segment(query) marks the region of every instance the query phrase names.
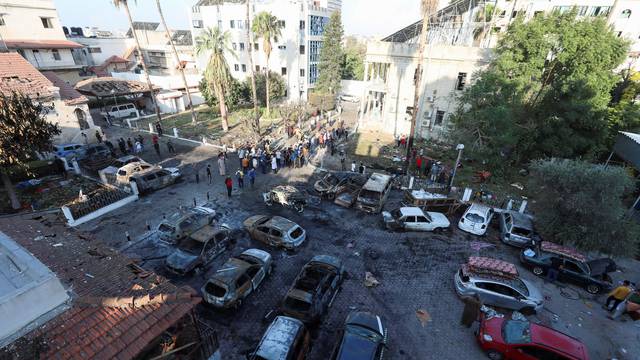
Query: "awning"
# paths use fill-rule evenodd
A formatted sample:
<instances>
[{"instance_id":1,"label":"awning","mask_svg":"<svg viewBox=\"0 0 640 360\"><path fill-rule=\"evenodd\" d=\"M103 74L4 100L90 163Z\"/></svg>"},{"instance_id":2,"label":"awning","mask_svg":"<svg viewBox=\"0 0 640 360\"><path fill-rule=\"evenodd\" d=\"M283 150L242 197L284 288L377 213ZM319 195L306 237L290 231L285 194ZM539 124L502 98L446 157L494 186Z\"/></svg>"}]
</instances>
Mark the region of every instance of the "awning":
<instances>
[{"instance_id":1,"label":"awning","mask_svg":"<svg viewBox=\"0 0 640 360\"><path fill-rule=\"evenodd\" d=\"M147 84L143 82L130 80L126 80L110 77L101 77L99 78L92 78L81 81L76 84L75 89L82 94L97 97L120 96L144 93L150 93ZM153 86L153 91L159 91L161 88L157 86Z\"/></svg>"},{"instance_id":2,"label":"awning","mask_svg":"<svg viewBox=\"0 0 640 360\"><path fill-rule=\"evenodd\" d=\"M640 134L633 133L627 132L619 132L613 150L617 155L623 159L628 163L632 165L638 170L640 170Z\"/></svg>"},{"instance_id":3,"label":"awning","mask_svg":"<svg viewBox=\"0 0 640 360\"><path fill-rule=\"evenodd\" d=\"M72 41L66 40L38 40L16 39L10 40L4 40L4 42L9 49L63 49L80 48L85 47L78 43Z\"/></svg>"}]
</instances>

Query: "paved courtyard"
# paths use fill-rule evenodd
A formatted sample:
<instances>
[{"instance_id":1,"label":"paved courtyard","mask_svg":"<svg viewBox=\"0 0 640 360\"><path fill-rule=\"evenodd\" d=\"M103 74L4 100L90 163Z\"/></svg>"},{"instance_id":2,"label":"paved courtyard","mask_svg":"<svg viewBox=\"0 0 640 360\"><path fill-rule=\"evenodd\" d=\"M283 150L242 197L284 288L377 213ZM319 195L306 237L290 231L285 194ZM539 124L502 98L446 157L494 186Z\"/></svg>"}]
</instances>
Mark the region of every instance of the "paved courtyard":
<instances>
[{"instance_id":1,"label":"paved courtyard","mask_svg":"<svg viewBox=\"0 0 640 360\"><path fill-rule=\"evenodd\" d=\"M190 206L195 198L199 205L206 201L207 192L222 216L220 221L238 229L249 215L265 213L284 216L298 223L307 230L308 238L302 248L292 254L266 247L251 240L244 231L234 247L214 260L205 272L181 278L164 271L162 252L155 246L130 246L126 253L143 260L143 266L153 269L179 285L186 284L199 291L207 276L213 272L229 257L253 246L271 252L275 262L274 272L258 290L247 299L238 311L219 312L202 305L198 311L199 317L217 330L224 359L241 359L256 346L270 319L269 313L276 309L301 267L316 254L329 254L341 258L346 266L348 277L328 314L313 334L312 348L309 359L314 360L326 359L336 341L337 331L350 311L365 310L381 315L389 330L388 359L485 359L476 343L473 331L458 324L463 307L453 288L453 274L469 255L493 256L518 264L518 251L499 242L494 228L482 239L456 229L457 218L450 218L452 229L441 234L419 233L391 233L382 229L381 217L343 208L326 201L315 207L307 207L302 215L276 205L269 207L263 204L260 193L276 184L289 183L309 188L323 172L313 167L281 171L277 174L258 175L255 190L234 191L231 201L227 199L221 177L215 174L212 185L207 184L204 169L209 162L215 170L214 159L218 152L213 148L181 145L177 157L163 160L164 165L181 167L185 180L173 186L143 197L138 201L84 225L81 229L95 234L112 247L121 248L128 245L124 233L128 232L134 240L144 235L147 224L153 228L180 205ZM582 339L588 346L592 359L637 359L640 352L639 342L640 326L631 322L615 322L608 320L600 306L604 296L593 297L584 290L562 284L548 284L521 267L520 275L537 283L546 297L545 309L530 320L543 323ZM615 281L628 277L638 281L638 262L627 260L620 262L625 272L613 274ZM377 287L369 288L363 284L364 275L368 270L381 282ZM391 208L399 204L401 193L395 189L385 208ZM234 172L238 165L238 159L231 153L226 172ZM416 315L416 310L425 310L430 319L422 324ZM200 171L200 183L195 182L195 171ZM155 162L154 155L149 153L149 160ZM112 129L114 135L123 130Z\"/></svg>"}]
</instances>

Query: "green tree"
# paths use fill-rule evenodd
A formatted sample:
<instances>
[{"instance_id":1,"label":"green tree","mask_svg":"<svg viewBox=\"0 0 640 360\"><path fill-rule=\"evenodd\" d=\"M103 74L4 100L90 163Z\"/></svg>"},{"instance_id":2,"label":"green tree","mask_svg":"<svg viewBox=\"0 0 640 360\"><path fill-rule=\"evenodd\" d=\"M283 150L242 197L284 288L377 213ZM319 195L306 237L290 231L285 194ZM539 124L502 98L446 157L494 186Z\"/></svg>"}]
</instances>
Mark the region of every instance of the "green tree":
<instances>
[{"instance_id":1,"label":"green tree","mask_svg":"<svg viewBox=\"0 0 640 360\"><path fill-rule=\"evenodd\" d=\"M536 217L536 227L544 238L563 244L574 246L585 251L598 251L615 255L628 255L636 252L640 226L627 216L627 209L621 200L635 188L635 181L622 167L595 165L582 161L562 159L536 160L532 165L531 187L537 189L536 202L532 204Z\"/></svg>"},{"instance_id":2,"label":"green tree","mask_svg":"<svg viewBox=\"0 0 640 360\"><path fill-rule=\"evenodd\" d=\"M15 93L10 95L0 94L0 174L11 203L12 209L20 209L20 204L9 176L9 168L26 167L26 162L32 157L35 152L49 152L52 147L52 138L61 132L58 126L47 121L44 114L42 106L23 95Z\"/></svg>"},{"instance_id":3,"label":"green tree","mask_svg":"<svg viewBox=\"0 0 640 360\"><path fill-rule=\"evenodd\" d=\"M143 52L142 52L139 41L137 33L134 28L133 24L133 20L130 12L129 5L129 0L112 0L114 5L117 9L124 8L129 24L131 31L135 41L136 47L136 54L137 59L142 66L146 81L156 113L156 116L159 122L161 121L161 116L159 108L157 104L156 94L153 89Z\"/></svg>"},{"instance_id":4,"label":"green tree","mask_svg":"<svg viewBox=\"0 0 640 360\"><path fill-rule=\"evenodd\" d=\"M358 80L362 81L364 78L364 55L358 52L354 49L346 49L344 54L342 68L342 72L341 77L345 80Z\"/></svg>"},{"instance_id":5,"label":"green tree","mask_svg":"<svg viewBox=\"0 0 640 360\"><path fill-rule=\"evenodd\" d=\"M239 81L233 78L230 81L229 87L225 98L227 107L231 110L236 110L241 106L250 102L251 100L250 87L246 81ZM207 105L213 108L218 107L219 103L215 91L209 82L203 78L199 84L199 89L205 99Z\"/></svg>"},{"instance_id":6,"label":"green tree","mask_svg":"<svg viewBox=\"0 0 640 360\"><path fill-rule=\"evenodd\" d=\"M610 92L617 81L613 71L624 59L629 44L614 34L603 18L576 18L576 10L562 14L557 13L537 16L527 22L520 17L515 20L497 46L494 59L488 68L475 75L476 81L472 86L467 87L459 99L457 110L452 119L456 129L453 134L455 140L468 144L486 154L495 167L514 163L524 163L531 159L550 157L574 158L579 157L590 158L602 151L607 137L607 108L610 98Z\"/></svg>"},{"instance_id":7,"label":"green tree","mask_svg":"<svg viewBox=\"0 0 640 360\"><path fill-rule=\"evenodd\" d=\"M276 43L281 35L281 29L277 18L270 13L264 11L257 14L254 18L252 26L252 31L255 35L255 36L263 39L263 48L267 62L267 71L269 71L269 61L272 48L272 40ZM266 112L268 117L270 110L270 75L266 79L265 90L266 88ZM259 87L256 80L256 92ZM260 97L258 93L258 98Z\"/></svg>"},{"instance_id":8,"label":"green tree","mask_svg":"<svg viewBox=\"0 0 640 360\"><path fill-rule=\"evenodd\" d=\"M268 79L264 72L256 74L257 96L259 103L263 104L269 104L269 99L274 100L278 100L285 97L286 87L285 81L283 77L277 73L270 71L267 73L269 74Z\"/></svg>"},{"instance_id":9,"label":"green tree","mask_svg":"<svg viewBox=\"0 0 640 360\"><path fill-rule=\"evenodd\" d=\"M318 67L319 76L316 86L316 90L322 93L335 94L339 92L341 88L343 58L342 39L344 31L341 21L341 11L336 11L332 13L328 22L324 29L322 45Z\"/></svg>"},{"instance_id":10,"label":"green tree","mask_svg":"<svg viewBox=\"0 0 640 360\"><path fill-rule=\"evenodd\" d=\"M632 72L629 68L621 73L621 79L612 92L611 102L608 110L607 117L609 128L609 138L607 144L607 148L611 148L619 131L627 131L636 132L640 130L640 104L635 100L640 94L640 72Z\"/></svg>"},{"instance_id":11,"label":"green tree","mask_svg":"<svg viewBox=\"0 0 640 360\"><path fill-rule=\"evenodd\" d=\"M223 32L217 27L213 27L205 30L201 35L196 38L196 45L195 50L198 55L208 52L210 53L208 63L204 73L204 77L213 89L219 102L220 114L221 114L223 131L228 132L228 117L226 101L226 96L231 83L231 77L228 65L225 58L224 53L226 51L234 56L235 54L229 45L230 40L230 35L227 31Z\"/></svg>"}]
</instances>

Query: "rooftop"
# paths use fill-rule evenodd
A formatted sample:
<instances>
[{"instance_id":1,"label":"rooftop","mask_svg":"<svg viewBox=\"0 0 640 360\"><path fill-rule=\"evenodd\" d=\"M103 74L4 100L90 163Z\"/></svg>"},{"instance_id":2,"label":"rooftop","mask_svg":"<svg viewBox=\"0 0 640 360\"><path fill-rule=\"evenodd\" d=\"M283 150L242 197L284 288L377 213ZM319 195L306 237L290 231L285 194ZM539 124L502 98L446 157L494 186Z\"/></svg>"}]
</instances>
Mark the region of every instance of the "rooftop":
<instances>
[{"instance_id":1,"label":"rooftop","mask_svg":"<svg viewBox=\"0 0 640 360\"><path fill-rule=\"evenodd\" d=\"M70 230L53 218L40 218L36 220L24 216L0 219L0 230L31 253L56 274L65 287L73 290L75 296L70 309L24 336L0 352L1 359L8 351L10 356L28 359L39 357L45 359L81 359L104 358L132 359L154 339L190 311L201 300L190 287L178 288L163 278L138 267L127 257L105 246L100 242L82 233Z\"/></svg>"},{"instance_id":2,"label":"rooftop","mask_svg":"<svg viewBox=\"0 0 640 360\"><path fill-rule=\"evenodd\" d=\"M101 77L99 78L92 78L81 81L76 84L75 89L81 93L87 95L99 97L111 96L118 95L118 96L149 92L148 89L147 84L139 81L117 79L113 77ZM154 85L154 90L159 90L160 88Z\"/></svg>"},{"instance_id":3,"label":"rooftop","mask_svg":"<svg viewBox=\"0 0 640 360\"><path fill-rule=\"evenodd\" d=\"M65 40L42 40L20 39L9 39L3 41L9 49L62 49L81 48L84 46L73 41Z\"/></svg>"},{"instance_id":4,"label":"rooftop","mask_svg":"<svg viewBox=\"0 0 640 360\"><path fill-rule=\"evenodd\" d=\"M55 93L54 88L54 84L18 53L0 53L0 94L8 95L13 92L17 92L33 98L44 98L53 97Z\"/></svg>"},{"instance_id":5,"label":"rooftop","mask_svg":"<svg viewBox=\"0 0 640 360\"><path fill-rule=\"evenodd\" d=\"M54 86L59 88L60 98L68 105L76 105L81 104L88 103L88 98L84 96L77 91L69 84L57 76L54 72L48 71L42 73L46 78L52 82Z\"/></svg>"}]
</instances>

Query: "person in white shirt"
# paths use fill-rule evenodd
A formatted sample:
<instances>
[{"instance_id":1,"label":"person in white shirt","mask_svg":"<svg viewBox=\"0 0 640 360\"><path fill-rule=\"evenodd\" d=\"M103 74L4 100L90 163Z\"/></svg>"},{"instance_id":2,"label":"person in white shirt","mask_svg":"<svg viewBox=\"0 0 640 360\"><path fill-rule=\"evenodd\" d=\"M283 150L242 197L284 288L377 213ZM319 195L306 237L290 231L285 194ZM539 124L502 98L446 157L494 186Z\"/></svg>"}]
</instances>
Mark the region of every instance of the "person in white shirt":
<instances>
[{"instance_id":1,"label":"person in white shirt","mask_svg":"<svg viewBox=\"0 0 640 360\"><path fill-rule=\"evenodd\" d=\"M278 172L278 167L276 158L275 156L271 158L271 167L274 173L277 174Z\"/></svg>"}]
</instances>

